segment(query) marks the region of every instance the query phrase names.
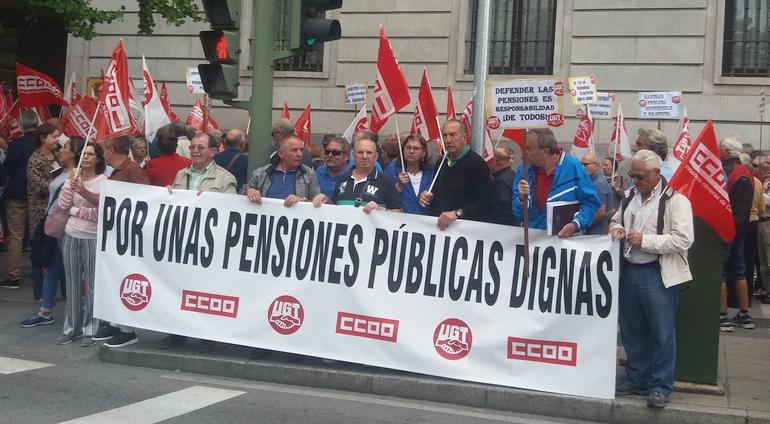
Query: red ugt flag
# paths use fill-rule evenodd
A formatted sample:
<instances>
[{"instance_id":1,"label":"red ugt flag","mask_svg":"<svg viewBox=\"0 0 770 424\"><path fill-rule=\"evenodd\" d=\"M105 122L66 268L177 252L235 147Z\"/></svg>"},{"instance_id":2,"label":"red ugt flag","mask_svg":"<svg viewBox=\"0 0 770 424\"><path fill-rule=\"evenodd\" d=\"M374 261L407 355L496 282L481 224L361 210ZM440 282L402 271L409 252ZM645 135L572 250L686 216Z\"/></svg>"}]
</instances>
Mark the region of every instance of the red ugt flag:
<instances>
[{"instance_id":1,"label":"red ugt flag","mask_svg":"<svg viewBox=\"0 0 770 424\"><path fill-rule=\"evenodd\" d=\"M99 137L94 140L98 141L108 138L131 134L136 130L137 126L129 109L130 101L127 60L122 41L119 41L113 52L99 92L100 110L95 125Z\"/></svg>"},{"instance_id":2,"label":"red ugt flag","mask_svg":"<svg viewBox=\"0 0 770 424\"><path fill-rule=\"evenodd\" d=\"M430 83L428 79L427 70L424 69L421 84L419 91L418 100L414 110L413 126L418 133L426 140L438 140L440 137L440 130L438 124L438 115L431 89Z\"/></svg>"},{"instance_id":3,"label":"red ugt flag","mask_svg":"<svg viewBox=\"0 0 770 424\"><path fill-rule=\"evenodd\" d=\"M311 140L311 118L310 120L311 108L309 103L300 116L297 120L295 124L295 132L297 136L303 141L306 147L310 144Z\"/></svg>"},{"instance_id":4,"label":"red ugt flag","mask_svg":"<svg viewBox=\"0 0 770 424\"><path fill-rule=\"evenodd\" d=\"M411 102L407 82L405 78L383 28L381 26L377 68L377 73L374 91L374 98L372 106L372 119L371 130L376 132L380 130L389 117L406 106Z\"/></svg>"},{"instance_id":5,"label":"red ugt flag","mask_svg":"<svg viewBox=\"0 0 770 424\"><path fill-rule=\"evenodd\" d=\"M679 192L690 200L694 215L700 218L706 223L727 243L731 242L735 237L735 229L727 189L727 184L720 157L713 123L709 120L697 138L669 183L671 187Z\"/></svg>"},{"instance_id":6,"label":"red ugt flag","mask_svg":"<svg viewBox=\"0 0 770 424\"><path fill-rule=\"evenodd\" d=\"M16 68L18 96L20 107L29 107L42 106L50 104L58 104L64 106L69 106L61 89L51 77L21 64L17 63Z\"/></svg>"}]
</instances>

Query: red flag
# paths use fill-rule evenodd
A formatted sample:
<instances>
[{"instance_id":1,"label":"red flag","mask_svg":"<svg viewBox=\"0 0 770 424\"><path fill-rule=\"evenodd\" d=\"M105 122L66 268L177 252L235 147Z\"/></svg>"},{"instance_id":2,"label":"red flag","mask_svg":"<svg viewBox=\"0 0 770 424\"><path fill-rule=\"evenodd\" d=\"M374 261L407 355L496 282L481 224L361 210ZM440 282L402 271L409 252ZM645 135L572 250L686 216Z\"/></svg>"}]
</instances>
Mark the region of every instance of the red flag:
<instances>
[{"instance_id":1,"label":"red flag","mask_svg":"<svg viewBox=\"0 0 770 424\"><path fill-rule=\"evenodd\" d=\"M199 131L204 131L204 117L203 108L201 104L200 99L198 99L187 117L186 124L194 128ZM214 129L219 129L218 125L211 115L209 115L208 120L207 131L210 131Z\"/></svg>"},{"instance_id":2,"label":"red flag","mask_svg":"<svg viewBox=\"0 0 770 424\"><path fill-rule=\"evenodd\" d=\"M447 120L452 119L456 119L456 114L453 99L452 93L451 86L447 86L447 99L446 118Z\"/></svg>"},{"instance_id":3,"label":"red flag","mask_svg":"<svg viewBox=\"0 0 770 424\"><path fill-rule=\"evenodd\" d=\"M389 42L381 26L377 68L377 73L374 91L374 100L372 106L372 119L371 130L376 132L380 130L389 117L408 105L411 101L407 82Z\"/></svg>"},{"instance_id":4,"label":"red flag","mask_svg":"<svg viewBox=\"0 0 770 424\"><path fill-rule=\"evenodd\" d=\"M63 117L62 122L64 129L64 134L69 137L78 136L87 138L89 129L97 107L97 101L90 96L82 96L77 104L73 105L67 114ZM93 139L102 139L107 138L94 134Z\"/></svg>"},{"instance_id":5,"label":"red flag","mask_svg":"<svg viewBox=\"0 0 770 424\"><path fill-rule=\"evenodd\" d=\"M591 140L593 129L593 123L589 115L588 109L586 106L586 111L580 115L578 127L572 143L571 150L572 155L577 158L581 158L586 154L594 152L591 144Z\"/></svg>"},{"instance_id":6,"label":"red flag","mask_svg":"<svg viewBox=\"0 0 770 424\"><path fill-rule=\"evenodd\" d=\"M727 183L720 159L716 135L710 119L700 133L679 167L672 177L669 185L690 200L694 215L700 218L712 228L725 243L730 243L735 237L735 230L731 207L727 191Z\"/></svg>"},{"instance_id":7,"label":"red flag","mask_svg":"<svg viewBox=\"0 0 770 424\"><path fill-rule=\"evenodd\" d=\"M31 107L52 104L67 105L62 91L53 79L49 76L18 63L16 64L17 86L20 106L25 107Z\"/></svg>"},{"instance_id":8,"label":"red flag","mask_svg":"<svg viewBox=\"0 0 770 424\"><path fill-rule=\"evenodd\" d=\"M283 101L283 106L281 116L281 118L290 121L289 109L288 106L286 98L284 98Z\"/></svg>"},{"instance_id":9,"label":"red flag","mask_svg":"<svg viewBox=\"0 0 770 424\"><path fill-rule=\"evenodd\" d=\"M462 114L459 119L465 127L466 133L466 138L470 140L471 125L473 109L473 97L471 97L467 103L465 108Z\"/></svg>"},{"instance_id":10,"label":"red flag","mask_svg":"<svg viewBox=\"0 0 770 424\"><path fill-rule=\"evenodd\" d=\"M5 118L0 123L0 127L2 127L4 135L7 135L6 140L14 140L24 135L20 125L21 113L22 108L19 106L18 102L14 102L12 93L8 92L5 101L6 107Z\"/></svg>"},{"instance_id":11,"label":"red flag","mask_svg":"<svg viewBox=\"0 0 770 424\"><path fill-rule=\"evenodd\" d=\"M168 92L164 81L161 86L160 93L160 99L164 109L168 116L171 121L178 121L179 119L177 115L173 112L170 106L169 98L168 97Z\"/></svg>"},{"instance_id":12,"label":"red flag","mask_svg":"<svg viewBox=\"0 0 770 424\"><path fill-rule=\"evenodd\" d=\"M77 90L75 76L73 72L70 79L70 81L65 88L64 98L70 106L76 105L79 101L81 97Z\"/></svg>"},{"instance_id":13,"label":"red flag","mask_svg":"<svg viewBox=\"0 0 770 424\"><path fill-rule=\"evenodd\" d=\"M673 146L671 151L666 160L669 164L672 170L676 171L686 155L690 148L692 143L689 131L689 121L686 110L685 108L683 116L680 121L680 127L679 135Z\"/></svg>"},{"instance_id":14,"label":"red flag","mask_svg":"<svg viewBox=\"0 0 770 424\"><path fill-rule=\"evenodd\" d=\"M311 108L309 103L300 116L297 120L295 124L295 132L298 137L303 141L305 146L309 145L311 141Z\"/></svg>"},{"instance_id":15,"label":"red flag","mask_svg":"<svg viewBox=\"0 0 770 424\"><path fill-rule=\"evenodd\" d=\"M618 114L614 123L611 136L611 140L608 147L608 152L610 156L615 156L617 162L621 162L625 158L632 158L632 153L630 147L629 139L622 109L622 106L619 102L618 109Z\"/></svg>"},{"instance_id":16,"label":"red flag","mask_svg":"<svg viewBox=\"0 0 770 424\"><path fill-rule=\"evenodd\" d=\"M95 123L97 130L95 140L100 141L108 138L133 134L136 130L137 126L130 111L130 100L127 59L121 40L117 45L113 52L99 91L99 101L101 107Z\"/></svg>"},{"instance_id":17,"label":"red flag","mask_svg":"<svg viewBox=\"0 0 770 424\"><path fill-rule=\"evenodd\" d=\"M438 140L440 137L440 129L438 125L438 116L428 77L427 70L424 70L418 96L418 100L414 110L413 125L422 137L426 140Z\"/></svg>"},{"instance_id":18,"label":"red flag","mask_svg":"<svg viewBox=\"0 0 770 424\"><path fill-rule=\"evenodd\" d=\"M42 123L46 123L52 117L48 108L49 107L42 105L44 106L36 106L34 109L38 116L40 122Z\"/></svg>"},{"instance_id":19,"label":"red flag","mask_svg":"<svg viewBox=\"0 0 770 424\"><path fill-rule=\"evenodd\" d=\"M519 129L509 128L502 131L502 136L512 141L518 145L523 152L524 149L524 145L526 134L525 129Z\"/></svg>"}]
</instances>

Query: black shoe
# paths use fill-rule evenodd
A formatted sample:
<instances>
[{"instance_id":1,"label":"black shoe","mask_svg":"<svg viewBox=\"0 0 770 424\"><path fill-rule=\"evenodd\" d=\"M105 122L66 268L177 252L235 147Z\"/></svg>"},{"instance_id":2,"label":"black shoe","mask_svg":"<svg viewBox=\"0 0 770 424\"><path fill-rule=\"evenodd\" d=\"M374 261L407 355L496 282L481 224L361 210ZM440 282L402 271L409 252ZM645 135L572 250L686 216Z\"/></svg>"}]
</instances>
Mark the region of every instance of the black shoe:
<instances>
[{"instance_id":1,"label":"black shoe","mask_svg":"<svg viewBox=\"0 0 770 424\"><path fill-rule=\"evenodd\" d=\"M169 335L162 339L156 346L159 349L169 349L182 346L187 343L187 337L178 335L169 334Z\"/></svg>"},{"instance_id":2,"label":"black shoe","mask_svg":"<svg viewBox=\"0 0 770 424\"><path fill-rule=\"evenodd\" d=\"M96 334L93 336L93 340L99 341L103 341L110 340L114 336L119 333L120 333L120 329L117 327L109 325L109 326L102 327L98 329Z\"/></svg>"},{"instance_id":3,"label":"black shoe","mask_svg":"<svg viewBox=\"0 0 770 424\"><path fill-rule=\"evenodd\" d=\"M15 280L7 279L1 282L0 283L0 288L13 289L19 289L20 287L20 280Z\"/></svg>"},{"instance_id":4,"label":"black shoe","mask_svg":"<svg viewBox=\"0 0 770 424\"><path fill-rule=\"evenodd\" d=\"M138 339L135 333L131 332L131 333L120 332L113 336L109 341L104 343L104 346L110 348L118 348L130 345L138 342Z\"/></svg>"},{"instance_id":5,"label":"black shoe","mask_svg":"<svg viewBox=\"0 0 770 424\"><path fill-rule=\"evenodd\" d=\"M661 409L666 407L670 401L668 396L656 391L652 391L647 398L647 405L648 407Z\"/></svg>"},{"instance_id":6,"label":"black shoe","mask_svg":"<svg viewBox=\"0 0 770 424\"><path fill-rule=\"evenodd\" d=\"M649 395L650 391L642 387L635 386L627 381L624 382L616 384L615 392L616 396L642 395Z\"/></svg>"}]
</instances>

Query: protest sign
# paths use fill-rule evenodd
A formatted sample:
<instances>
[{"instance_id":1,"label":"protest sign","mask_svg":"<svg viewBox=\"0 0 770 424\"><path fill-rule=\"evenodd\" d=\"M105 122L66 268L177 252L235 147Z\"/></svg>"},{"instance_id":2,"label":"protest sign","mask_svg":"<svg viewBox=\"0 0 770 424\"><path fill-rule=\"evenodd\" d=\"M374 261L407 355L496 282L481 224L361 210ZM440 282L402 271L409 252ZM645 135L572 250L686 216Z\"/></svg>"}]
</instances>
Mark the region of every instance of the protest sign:
<instances>
[{"instance_id":1,"label":"protest sign","mask_svg":"<svg viewBox=\"0 0 770 424\"><path fill-rule=\"evenodd\" d=\"M352 84L350 85L346 85L345 103L352 104L361 104L366 103L366 97L367 89L365 84Z\"/></svg>"},{"instance_id":2,"label":"protest sign","mask_svg":"<svg viewBox=\"0 0 770 424\"><path fill-rule=\"evenodd\" d=\"M679 91L673 91L669 92L638 92L639 119L679 119L681 115L682 99L682 93Z\"/></svg>"},{"instance_id":3,"label":"protest sign","mask_svg":"<svg viewBox=\"0 0 770 424\"><path fill-rule=\"evenodd\" d=\"M597 92L597 101L588 105L588 108L592 119L612 119L612 110L615 97L615 93Z\"/></svg>"},{"instance_id":4,"label":"protest sign","mask_svg":"<svg viewBox=\"0 0 770 424\"><path fill-rule=\"evenodd\" d=\"M572 105L578 105L595 103L597 100L597 84L595 76L581 76L579 77L568 77L568 83Z\"/></svg>"},{"instance_id":5,"label":"protest sign","mask_svg":"<svg viewBox=\"0 0 770 424\"><path fill-rule=\"evenodd\" d=\"M317 209L305 201L286 209L280 200L263 198L261 206L248 202L245 197L221 193L175 190L171 195L165 188L106 181L101 194L96 263L95 316L109 321L156 331L484 383L602 398L613 398L615 381L619 254L618 243L605 236L584 236L567 239L546 236L544 231L530 230L531 276L523 280L523 229L463 220L455 222L445 232L437 229L435 218L384 211L366 213L351 206L325 205Z\"/></svg>"},{"instance_id":6,"label":"protest sign","mask_svg":"<svg viewBox=\"0 0 770 424\"><path fill-rule=\"evenodd\" d=\"M560 80L547 79L546 80L487 81L487 93L486 116L495 119L499 119L501 128L527 128L560 127L564 125L564 116L562 110L562 99L564 95L564 86Z\"/></svg>"},{"instance_id":7,"label":"protest sign","mask_svg":"<svg viewBox=\"0 0 770 424\"><path fill-rule=\"evenodd\" d=\"M199 71L196 67L188 67L186 70L186 81L187 91L192 94L205 94L201 78Z\"/></svg>"}]
</instances>

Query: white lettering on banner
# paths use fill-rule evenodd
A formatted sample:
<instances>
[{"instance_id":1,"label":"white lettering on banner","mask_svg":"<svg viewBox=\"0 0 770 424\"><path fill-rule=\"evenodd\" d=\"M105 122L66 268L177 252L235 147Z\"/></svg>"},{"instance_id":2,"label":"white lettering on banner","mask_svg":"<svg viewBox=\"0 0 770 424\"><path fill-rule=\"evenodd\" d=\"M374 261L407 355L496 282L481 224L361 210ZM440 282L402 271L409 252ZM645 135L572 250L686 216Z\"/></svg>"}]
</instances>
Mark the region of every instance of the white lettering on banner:
<instances>
[{"instance_id":1,"label":"white lettering on banner","mask_svg":"<svg viewBox=\"0 0 770 424\"><path fill-rule=\"evenodd\" d=\"M605 236L549 237L541 230L530 230L529 279L523 279L525 254L522 229L460 220L441 232L432 217L377 211L368 214L348 206L297 204L287 209L280 200L264 199L258 208L230 194L176 190L172 200L164 188L106 181L102 193L97 244L95 314L98 318L151 330L470 381L610 399L614 396L619 254L617 242ZM510 346L509 335L525 340L527 344Z\"/></svg>"},{"instance_id":2,"label":"white lettering on banner","mask_svg":"<svg viewBox=\"0 0 770 424\"><path fill-rule=\"evenodd\" d=\"M500 127L507 128L561 127L564 123L564 116L562 111L563 83L558 80L514 80L516 81L496 82L491 81L487 82L488 98L486 113L488 118L500 123Z\"/></svg>"},{"instance_id":3,"label":"white lettering on banner","mask_svg":"<svg viewBox=\"0 0 770 424\"><path fill-rule=\"evenodd\" d=\"M70 117L70 121L78 132L83 138L88 138L88 132L91 127L90 124L90 119L84 111L80 105L76 105L71 112L69 116Z\"/></svg>"},{"instance_id":4,"label":"white lettering on banner","mask_svg":"<svg viewBox=\"0 0 770 424\"><path fill-rule=\"evenodd\" d=\"M62 94L60 90L47 81L40 77L35 75L21 75L17 77L17 88L20 94L30 94L48 92L61 96Z\"/></svg>"},{"instance_id":5,"label":"white lettering on banner","mask_svg":"<svg viewBox=\"0 0 770 424\"><path fill-rule=\"evenodd\" d=\"M726 189L726 182L724 172L722 171L720 159L707 147L700 143L696 146L696 150L692 155L687 165L687 168L696 180L703 180L707 183L706 190L723 206L727 205L728 195Z\"/></svg>"}]
</instances>

